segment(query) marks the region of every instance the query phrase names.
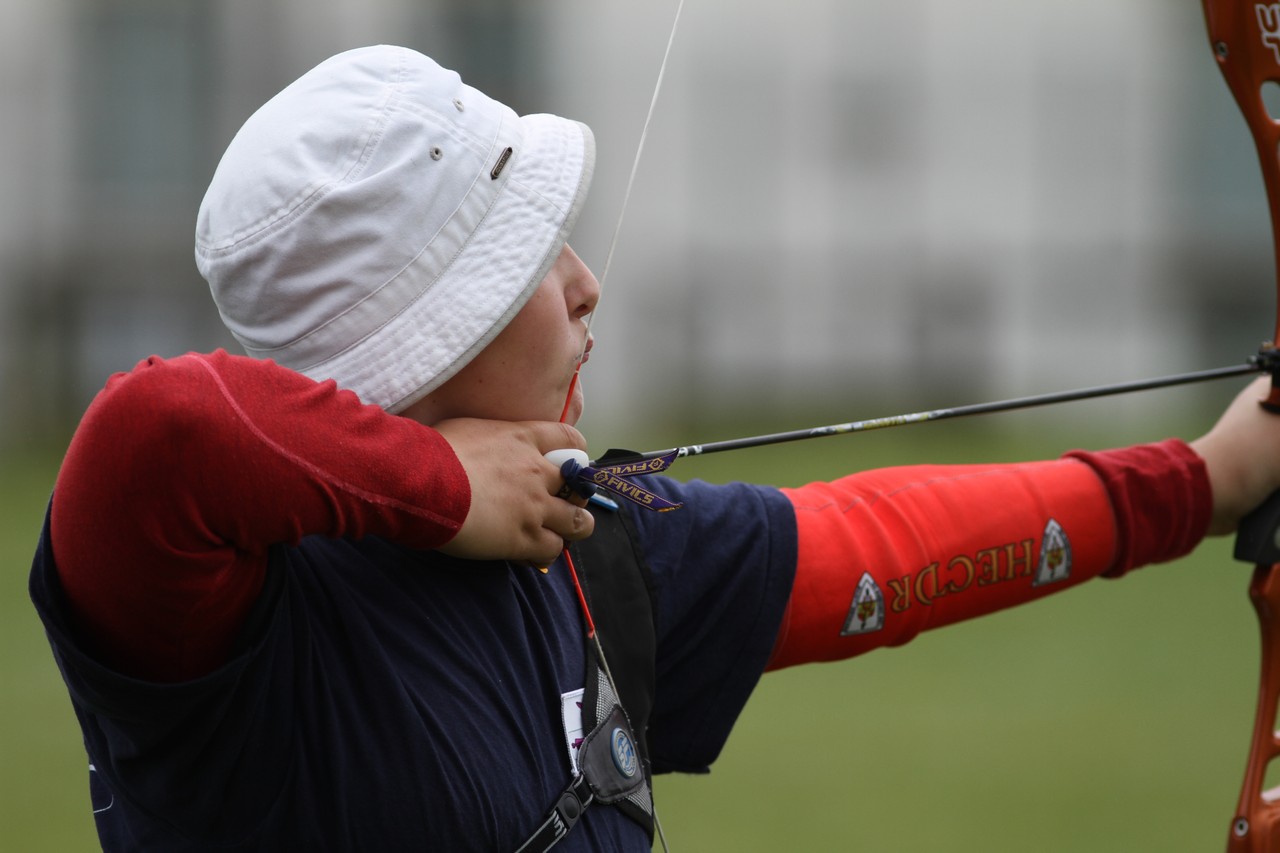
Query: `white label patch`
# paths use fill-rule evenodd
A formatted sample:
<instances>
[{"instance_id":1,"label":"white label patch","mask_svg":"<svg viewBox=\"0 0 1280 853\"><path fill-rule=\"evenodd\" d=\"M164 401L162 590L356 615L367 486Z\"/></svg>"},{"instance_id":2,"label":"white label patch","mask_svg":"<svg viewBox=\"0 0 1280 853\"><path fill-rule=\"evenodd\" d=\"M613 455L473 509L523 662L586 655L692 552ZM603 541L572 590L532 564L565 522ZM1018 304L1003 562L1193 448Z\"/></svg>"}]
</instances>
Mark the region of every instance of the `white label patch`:
<instances>
[{"instance_id":1,"label":"white label patch","mask_svg":"<svg viewBox=\"0 0 1280 853\"><path fill-rule=\"evenodd\" d=\"M577 758L579 748L585 737L582 714L582 708L585 689L579 689L561 695L562 711L562 720L564 728L569 761L571 769L576 772L578 768Z\"/></svg>"},{"instance_id":2,"label":"white label patch","mask_svg":"<svg viewBox=\"0 0 1280 853\"><path fill-rule=\"evenodd\" d=\"M842 636L858 635L877 631L884 627L885 611L885 601L882 591L869 573L863 572L856 588L848 615L841 633Z\"/></svg>"},{"instance_id":3,"label":"white label patch","mask_svg":"<svg viewBox=\"0 0 1280 853\"><path fill-rule=\"evenodd\" d=\"M1066 580L1070 575L1072 563L1072 554L1070 541L1065 531L1055 519L1049 519L1044 531L1033 585L1036 586Z\"/></svg>"}]
</instances>

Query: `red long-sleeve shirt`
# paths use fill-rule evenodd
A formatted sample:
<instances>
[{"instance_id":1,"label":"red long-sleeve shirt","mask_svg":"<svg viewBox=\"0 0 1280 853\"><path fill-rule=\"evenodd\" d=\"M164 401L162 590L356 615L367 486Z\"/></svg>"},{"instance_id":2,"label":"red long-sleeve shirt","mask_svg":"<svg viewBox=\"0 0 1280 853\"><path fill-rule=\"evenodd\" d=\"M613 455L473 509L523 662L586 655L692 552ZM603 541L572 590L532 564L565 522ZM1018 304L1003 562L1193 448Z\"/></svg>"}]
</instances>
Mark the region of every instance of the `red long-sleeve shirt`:
<instances>
[{"instance_id":1,"label":"red long-sleeve shirt","mask_svg":"<svg viewBox=\"0 0 1280 853\"><path fill-rule=\"evenodd\" d=\"M60 577L75 614L105 661L130 674L164 681L200 676L222 663L239 626L261 587L270 544L294 543L307 534L358 537L373 533L425 549L439 546L456 534L470 507L469 481L452 450L438 433L405 418L389 416L329 382L317 383L274 364L220 352L169 359L149 358L129 373L113 376L85 413L59 472L52 505L51 534Z\"/></svg>"}]
</instances>

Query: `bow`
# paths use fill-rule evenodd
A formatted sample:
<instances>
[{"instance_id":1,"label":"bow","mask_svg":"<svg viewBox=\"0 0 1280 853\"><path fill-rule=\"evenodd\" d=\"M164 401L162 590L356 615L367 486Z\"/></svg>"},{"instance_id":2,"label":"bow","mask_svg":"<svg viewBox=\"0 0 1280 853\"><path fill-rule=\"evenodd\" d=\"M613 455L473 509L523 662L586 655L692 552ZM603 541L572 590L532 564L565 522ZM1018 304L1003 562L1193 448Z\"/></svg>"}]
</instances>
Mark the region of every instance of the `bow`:
<instances>
[{"instance_id":1,"label":"bow","mask_svg":"<svg viewBox=\"0 0 1280 853\"><path fill-rule=\"evenodd\" d=\"M1255 564L1249 595L1258 616L1262 644L1261 671L1256 716L1244 781L1228 839L1228 853L1245 853L1280 849L1280 789L1264 790L1268 766L1280 753L1280 738L1275 730L1280 689L1280 628L1276 618L1280 610L1280 548L1276 540L1280 529L1280 494L1276 495L1241 523L1234 556ZM1280 126L1270 114L1263 99L1264 87L1280 82L1280 3L1203 0L1209 39L1218 64L1246 120L1257 148L1270 211L1277 272L1280 277ZM1280 340L1280 320L1278 316L1276 338L1262 346L1257 357L1261 367L1272 375L1272 391L1260 405L1274 413L1280 413L1280 372L1275 341Z\"/></svg>"}]
</instances>

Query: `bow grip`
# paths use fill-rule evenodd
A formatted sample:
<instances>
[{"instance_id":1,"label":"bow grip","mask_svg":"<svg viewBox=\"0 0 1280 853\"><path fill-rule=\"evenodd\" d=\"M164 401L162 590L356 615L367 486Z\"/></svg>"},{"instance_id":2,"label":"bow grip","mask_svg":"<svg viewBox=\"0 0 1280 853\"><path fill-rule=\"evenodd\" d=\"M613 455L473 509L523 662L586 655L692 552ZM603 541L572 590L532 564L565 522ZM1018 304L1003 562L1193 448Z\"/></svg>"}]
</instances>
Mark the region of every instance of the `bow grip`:
<instances>
[{"instance_id":1,"label":"bow grip","mask_svg":"<svg viewBox=\"0 0 1280 853\"><path fill-rule=\"evenodd\" d=\"M1238 560L1259 565L1271 566L1280 562L1280 491L1274 493L1262 504L1243 518L1238 527L1233 556Z\"/></svg>"}]
</instances>

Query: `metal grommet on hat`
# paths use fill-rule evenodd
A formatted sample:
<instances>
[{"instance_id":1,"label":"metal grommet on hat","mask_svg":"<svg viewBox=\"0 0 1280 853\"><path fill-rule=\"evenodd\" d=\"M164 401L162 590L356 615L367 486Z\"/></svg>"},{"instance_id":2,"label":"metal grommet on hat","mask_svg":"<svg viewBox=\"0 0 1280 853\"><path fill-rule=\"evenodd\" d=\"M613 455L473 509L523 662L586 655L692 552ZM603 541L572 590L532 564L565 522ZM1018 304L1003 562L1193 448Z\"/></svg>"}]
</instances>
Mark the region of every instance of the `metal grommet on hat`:
<instances>
[{"instance_id":1,"label":"metal grommet on hat","mask_svg":"<svg viewBox=\"0 0 1280 853\"><path fill-rule=\"evenodd\" d=\"M498 334L525 303L552 266L576 220L589 185L594 163L593 137L585 125L552 115L521 115L471 87L427 57L404 47L378 46L341 53L312 69L260 108L231 140L201 205L196 228L196 259L227 327L250 355L270 359L319 380L328 379L391 412L401 411L449 379Z\"/></svg>"}]
</instances>

